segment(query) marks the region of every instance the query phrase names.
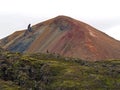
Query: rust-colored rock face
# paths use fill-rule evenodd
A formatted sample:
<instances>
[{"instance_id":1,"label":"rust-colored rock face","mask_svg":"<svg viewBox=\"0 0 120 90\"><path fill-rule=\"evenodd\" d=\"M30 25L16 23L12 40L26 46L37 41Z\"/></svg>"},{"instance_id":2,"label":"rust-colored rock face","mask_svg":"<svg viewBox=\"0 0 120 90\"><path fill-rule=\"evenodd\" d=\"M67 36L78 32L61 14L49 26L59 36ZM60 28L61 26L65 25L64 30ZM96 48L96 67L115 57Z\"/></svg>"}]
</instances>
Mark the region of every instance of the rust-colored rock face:
<instances>
[{"instance_id":1,"label":"rust-colored rock face","mask_svg":"<svg viewBox=\"0 0 120 90\"><path fill-rule=\"evenodd\" d=\"M59 54L64 56L69 57L80 58L86 60L94 60L92 61L99 60L116 59L120 59L120 41L118 41L105 34L104 33L97 30L89 25L69 17L63 16L60 16L56 17L47 21L40 23L36 25L32 26L32 30L31 32L27 31L27 35L25 35L26 30L16 32L9 36L5 38L0 41L0 45L4 48L13 51L23 52L32 53L39 52L46 53L46 52Z\"/></svg>"}]
</instances>

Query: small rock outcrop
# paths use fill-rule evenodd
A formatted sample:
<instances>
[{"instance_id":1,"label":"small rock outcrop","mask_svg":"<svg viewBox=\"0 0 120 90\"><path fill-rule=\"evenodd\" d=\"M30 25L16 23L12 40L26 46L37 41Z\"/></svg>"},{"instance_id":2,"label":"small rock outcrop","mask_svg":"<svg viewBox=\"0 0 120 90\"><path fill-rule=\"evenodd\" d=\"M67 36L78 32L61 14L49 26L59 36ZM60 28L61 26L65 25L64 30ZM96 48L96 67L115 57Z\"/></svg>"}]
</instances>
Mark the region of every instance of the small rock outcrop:
<instances>
[{"instance_id":1,"label":"small rock outcrop","mask_svg":"<svg viewBox=\"0 0 120 90\"><path fill-rule=\"evenodd\" d=\"M27 30L30 32L32 32L31 24L29 24Z\"/></svg>"},{"instance_id":2,"label":"small rock outcrop","mask_svg":"<svg viewBox=\"0 0 120 90\"><path fill-rule=\"evenodd\" d=\"M32 32L31 24L29 24L26 31L25 31L24 35L25 37L28 33Z\"/></svg>"}]
</instances>

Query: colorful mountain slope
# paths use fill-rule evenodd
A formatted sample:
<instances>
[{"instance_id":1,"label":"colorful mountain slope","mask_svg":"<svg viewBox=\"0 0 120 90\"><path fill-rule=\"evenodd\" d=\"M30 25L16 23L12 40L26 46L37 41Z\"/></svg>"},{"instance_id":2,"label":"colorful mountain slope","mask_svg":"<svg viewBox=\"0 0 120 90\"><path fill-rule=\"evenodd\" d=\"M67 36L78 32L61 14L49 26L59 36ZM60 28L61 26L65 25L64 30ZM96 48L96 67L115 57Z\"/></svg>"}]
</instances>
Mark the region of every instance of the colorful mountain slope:
<instances>
[{"instance_id":1,"label":"colorful mountain slope","mask_svg":"<svg viewBox=\"0 0 120 90\"><path fill-rule=\"evenodd\" d=\"M0 44L2 47L11 51L17 52L21 52L34 53L39 52L46 53L46 52L63 55L63 56L67 57L80 58L86 60L96 60L115 59L120 59L120 42L114 39L102 32L96 29L89 25L82 22L66 16L59 16L41 23L35 25L31 27L32 29L30 33L30 31L26 29L26 30L16 32L13 34L5 38L0 41Z\"/></svg>"}]
</instances>

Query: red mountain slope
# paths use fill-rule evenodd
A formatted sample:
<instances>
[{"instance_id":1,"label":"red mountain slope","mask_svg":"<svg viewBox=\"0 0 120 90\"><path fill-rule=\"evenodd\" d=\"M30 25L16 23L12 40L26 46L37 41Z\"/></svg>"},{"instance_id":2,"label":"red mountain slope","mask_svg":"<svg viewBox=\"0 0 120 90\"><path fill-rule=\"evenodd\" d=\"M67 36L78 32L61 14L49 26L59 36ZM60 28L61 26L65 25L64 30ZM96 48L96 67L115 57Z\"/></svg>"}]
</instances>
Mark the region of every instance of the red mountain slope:
<instances>
[{"instance_id":1,"label":"red mountain slope","mask_svg":"<svg viewBox=\"0 0 120 90\"><path fill-rule=\"evenodd\" d=\"M63 16L59 16L54 18L38 24L33 26L32 27L32 31L26 30L17 32L5 38L0 41L0 45L4 48L12 51L25 52L31 53L40 52L45 53L47 52L59 54L64 56L69 57L79 58L87 60L96 60L115 59L120 59L120 42L114 39L102 32L94 28L89 25L69 17ZM27 35L26 33L27 31Z\"/></svg>"}]
</instances>

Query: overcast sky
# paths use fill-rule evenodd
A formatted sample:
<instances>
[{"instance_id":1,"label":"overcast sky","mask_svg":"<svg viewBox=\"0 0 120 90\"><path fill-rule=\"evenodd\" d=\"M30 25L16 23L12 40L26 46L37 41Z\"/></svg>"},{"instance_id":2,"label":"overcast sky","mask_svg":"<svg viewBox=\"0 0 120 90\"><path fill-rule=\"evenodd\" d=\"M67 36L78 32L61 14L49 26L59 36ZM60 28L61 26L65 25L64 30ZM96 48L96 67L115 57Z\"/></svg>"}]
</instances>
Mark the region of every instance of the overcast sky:
<instances>
[{"instance_id":1,"label":"overcast sky","mask_svg":"<svg viewBox=\"0 0 120 90\"><path fill-rule=\"evenodd\" d=\"M18 30L21 30L26 28L29 23L30 23L33 25L42 21L55 17L59 15L64 15L69 16L71 17L87 23L102 31L119 40L120 40L120 0L0 0L0 38L6 37L8 35Z\"/></svg>"}]
</instances>

